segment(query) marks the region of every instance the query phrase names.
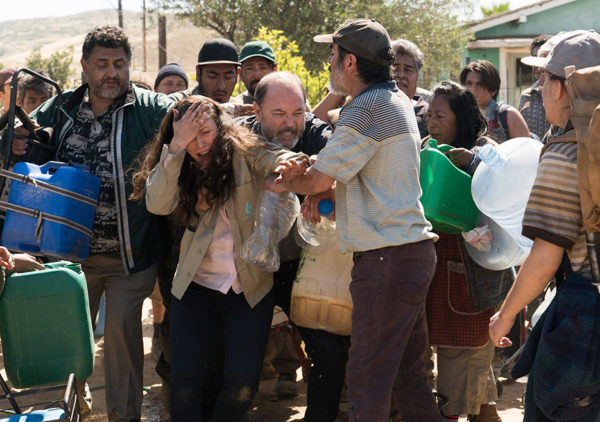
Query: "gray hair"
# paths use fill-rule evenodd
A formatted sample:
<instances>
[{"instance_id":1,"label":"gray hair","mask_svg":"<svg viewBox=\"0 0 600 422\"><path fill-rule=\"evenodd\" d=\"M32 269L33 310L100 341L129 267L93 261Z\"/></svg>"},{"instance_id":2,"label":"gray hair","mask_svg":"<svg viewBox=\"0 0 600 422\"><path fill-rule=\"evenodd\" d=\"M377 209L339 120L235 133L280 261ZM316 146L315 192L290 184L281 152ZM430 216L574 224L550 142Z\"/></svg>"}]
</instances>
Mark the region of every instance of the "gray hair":
<instances>
[{"instance_id":1,"label":"gray hair","mask_svg":"<svg viewBox=\"0 0 600 422\"><path fill-rule=\"evenodd\" d=\"M395 55L403 55L412 57L414 61L418 71L420 71L424 64L424 56L422 52L415 44L410 41L403 39L400 39L393 41L391 46L393 51Z\"/></svg>"}]
</instances>

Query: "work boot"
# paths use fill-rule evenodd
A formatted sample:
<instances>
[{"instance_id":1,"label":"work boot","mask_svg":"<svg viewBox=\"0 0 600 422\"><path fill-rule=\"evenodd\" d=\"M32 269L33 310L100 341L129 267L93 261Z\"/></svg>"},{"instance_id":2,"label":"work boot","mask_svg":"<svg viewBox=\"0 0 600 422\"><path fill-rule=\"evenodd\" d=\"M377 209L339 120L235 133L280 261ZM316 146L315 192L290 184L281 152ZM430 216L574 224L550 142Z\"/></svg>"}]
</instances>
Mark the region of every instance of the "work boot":
<instances>
[{"instance_id":1,"label":"work boot","mask_svg":"<svg viewBox=\"0 0 600 422\"><path fill-rule=\"evenodd\" d=\"M292 397L297 395L298 390L294 374L281 372L274 387L274 391L277 395L287 397Z\"/></svg>"},{"instance_id":2,"label":"work boot","mask_svg":"<svg viewBox=\"0 0 600 422\"><path fill-rule=\"evenodd\" d=\"M468 422L502 422L502 421L497 412L496 404L483 404L480 408L480 413L477 415L468 415Z\"/></svg>"}]
</instances>

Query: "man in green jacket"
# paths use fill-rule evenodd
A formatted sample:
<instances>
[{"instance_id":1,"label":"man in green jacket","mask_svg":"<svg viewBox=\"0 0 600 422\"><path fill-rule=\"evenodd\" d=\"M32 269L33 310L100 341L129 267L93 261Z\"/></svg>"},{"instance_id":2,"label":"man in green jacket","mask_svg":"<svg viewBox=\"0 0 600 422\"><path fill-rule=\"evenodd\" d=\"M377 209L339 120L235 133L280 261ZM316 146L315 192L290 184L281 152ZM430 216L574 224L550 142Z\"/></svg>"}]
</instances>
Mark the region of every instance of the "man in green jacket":
<instances>
[{"instance_id":1,"label":"man in green jacket","mask_svg":"<svg viewBox=\"0 0 600 422\"><path fill-rule=\"evenodd\" d=\"M92 321L98 312L101 294L105 293L107 304L104 347L107 414L110 421L132 421L141 419L143 360L141 317L142 304L153 288L156 275L156 263L164 251L162 217L149 214L143 202L135 202L127 199L131 192L131 171L139 152L153 137L172 102L168 97L133 86L129 79L131 48L126 33L116 26L95 27L86 37L83 46L81 65L87 82L75 90L65 92L57 123L56 118L57 97L52 98L31 114L40 126L53 126L59 134L56 159L71 165L86 165L101 181L99 202L96 210L90 256L82 263L87 280ZM13 153L20 156L26 152L26 144L14 142Z\"/></svg>"}]
</instances>

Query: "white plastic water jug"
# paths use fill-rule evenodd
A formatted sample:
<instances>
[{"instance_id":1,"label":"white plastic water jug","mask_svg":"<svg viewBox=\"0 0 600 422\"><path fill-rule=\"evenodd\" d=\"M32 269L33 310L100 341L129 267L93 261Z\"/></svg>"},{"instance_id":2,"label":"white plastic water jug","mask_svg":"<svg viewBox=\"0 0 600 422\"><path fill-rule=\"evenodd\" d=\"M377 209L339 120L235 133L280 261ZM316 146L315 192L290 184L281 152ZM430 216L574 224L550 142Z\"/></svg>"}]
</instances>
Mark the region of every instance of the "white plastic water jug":
<instances>
[{"instance_id":1,"label":"white plastic water jug","mask_svg":"<svg viewBox=\"0 0 600 422\"><path fill-rule=\"evenodd\" d=\"M515 138L505 142L498 146L486 145L479 149L478 156L482 161L479 165L473 177L471 188L473 199L479 210L493 220L511 235L520 247L527 250L531 249L532 241L521 235L523 216L536 175L542 145L539 141L529 138Z\"/></svg>"},{"instance_id":2,"label":"white plastic water jug","mask_svg":"<svg viewBox=\"0 0 600 422\"><path fill-rule=\"evenodd\" d=\"M482 226L487 225L492 234L493 238L491 242L489 251L482 251L466 242L465 243L468 254L477 264L484 268L494 271L498 271L521 265L529 253L530 248L525 248L519 245L511 235L493 220L481 212L478 221L478 226Z\"/></svg>"}]
</instances>

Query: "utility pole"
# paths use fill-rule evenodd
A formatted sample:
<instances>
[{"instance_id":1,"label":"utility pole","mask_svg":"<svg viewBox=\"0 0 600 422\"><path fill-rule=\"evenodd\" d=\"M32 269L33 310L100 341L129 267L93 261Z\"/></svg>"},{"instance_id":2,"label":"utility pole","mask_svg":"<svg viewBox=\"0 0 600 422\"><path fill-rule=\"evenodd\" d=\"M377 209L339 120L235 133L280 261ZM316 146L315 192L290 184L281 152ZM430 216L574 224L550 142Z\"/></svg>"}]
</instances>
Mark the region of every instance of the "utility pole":
<instances>
[{"instance_id":1,"label":"utility pole","mask_svg":"<svg viewBox=\"0 0 600 422\"><path fill-rule=\"evenodd\" d=\"M167 43L166 34L166 15L160 14L158 18L158 28L159 32L158 37L159 37L158 41L159 47L159 60L158 67L159 69L166 64L167 58L167 48L166 41Z\"/></svg>"},{"instance_id":2,"label":"utility pole","mask_svg":"<svg viewBox=\"0 0 600 422\"><path fill-rule=\"evenodd\" d=\"M123 28L123 15L122 4L122 0L118 0L118 15L119 27L122 28Z\"/></svg>"},{"instance_id":3,"label":"utility pole","mask_svg":"<svg viewBox=\"0 0 600 422\"><path fill-rule=\"evenodd\" d=\"M146 0L143 0L143 14L142 18L143 26L143 71L146 72L147 68L147 53L146 32Z\"/></svg>"}]
</instances>

